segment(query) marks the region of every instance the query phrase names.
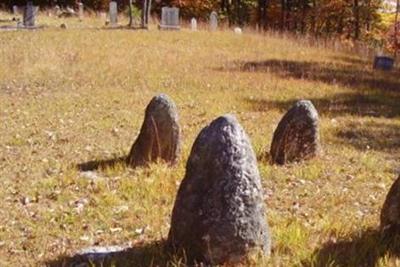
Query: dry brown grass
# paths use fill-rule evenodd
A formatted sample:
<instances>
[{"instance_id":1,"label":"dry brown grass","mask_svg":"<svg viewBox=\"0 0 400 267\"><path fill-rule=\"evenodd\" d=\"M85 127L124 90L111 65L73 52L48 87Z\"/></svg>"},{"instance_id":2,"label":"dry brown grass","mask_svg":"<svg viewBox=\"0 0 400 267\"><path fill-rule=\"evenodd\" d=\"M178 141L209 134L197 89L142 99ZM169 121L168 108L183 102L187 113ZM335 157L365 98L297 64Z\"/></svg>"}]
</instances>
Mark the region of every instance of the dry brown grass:
<instances>
[{"instance_id":1,"label":"dry brown grass","mask_svg":"<svg viewBox=\"0 0 400 267\"><path fill-rule=\"evenodd\" d=\"M160 249L168 231L172 206L191 146L200 129L217 116L226 113L234 113L247 131L260 158L269 147L273 131L284 112L298 99L312 99L321 116L321 132L324 155L317 160L285 167L271 166L261 158L258 164L262 174L273 241L273 253L270 259L255 259L250 264L257 266L389 266L400 265L393 254L394 250L387 247L377 232L380 208L398 167L400 147L400 70L390 73L373 72L367 59L275 36L251 34L235 35L231 32L175 32L73 29L65 30L54 28L30 32L0 32L0 175L2 182L0 189L0 266L22 266L39 265L60 260L83 247L94 245L126 244L132 247L132 253L125 255L132 266L178 265L178 260L169 259ZM173 169L158 163L149 168L132 170L121 164L95 172L99 179L90 180L75 167L88 161L115 159L127 154L141 125L145 107L152 97L162 91L174 99L179 109L183 134L183 151L179 165ZM42 18L50 25L59 25L53 18ZM66 20L69 25L83 25L76 20ZM87 19L83 24L94 25L100 22Z\"/></svg>"}]
</instances>

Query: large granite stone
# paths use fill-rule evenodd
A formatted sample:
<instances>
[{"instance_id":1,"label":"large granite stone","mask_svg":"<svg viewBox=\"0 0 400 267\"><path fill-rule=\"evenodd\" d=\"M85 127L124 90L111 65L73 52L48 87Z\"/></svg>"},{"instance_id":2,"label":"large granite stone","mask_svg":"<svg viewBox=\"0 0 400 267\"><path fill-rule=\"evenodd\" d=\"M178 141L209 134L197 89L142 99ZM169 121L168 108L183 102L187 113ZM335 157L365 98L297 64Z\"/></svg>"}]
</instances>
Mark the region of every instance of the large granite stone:
<instances>
[{"instance_id":1,"label":"large granite stone","mask_svg":"<svg viewBox=\"0 0 400 267\"><path fill-rule=\"evenodd\" d=\"M381 225L381 229L385 230L386 229L395 229L400 230L400 175L395 182L394 182L389 191L381 211L380 221Z\"/></svg>"},{"instance_id":2,"label":"large granite stone","mask_svg":"<svg viewBox=\"0 0 400 267\"><path fill-rule=\"evenodd\" d=\"M311 101L305 100L301 100L296 103L284 116L279 123L277 129L275 130L271 146L270 153L272 163L284 165L283 164L305 160L313 158L320 152L319 133L319 122L318 113Z\"/></svg>"},{"instance_id":3,"label":"large granite stone","mask_svg":"<svg viewBox=\"0 0 400 267\"><path fill-rule=\"evenodd\" d=\"M236 263L240 261L252 251L258 250L267 255L270 250L270 236L265 214L265 208L263 200L263 193L256 158L248 137L234 116L226 115L216 119L201 131L194 144L186 168L186 173L178 192L172 214L171 227L167 243L177 251L184 252L189 262L203 262L207 264Z\"/></svg>"},{"instance_id":4,"label":"large granite stone","mask_svg":"<svg viewBox=\"0 0 400 267\"><path fill-rule=\"evenodd\" d=\"M173 101L168 96L161 94L152 99L146 109L144 121L139 135L133 145L127 159L128 164L133 167L146 165L152 162L162 160L170 164L176 164L180 150L180 127L178 121L178 116L177 109Z\"/></svg>"}]
</instances>

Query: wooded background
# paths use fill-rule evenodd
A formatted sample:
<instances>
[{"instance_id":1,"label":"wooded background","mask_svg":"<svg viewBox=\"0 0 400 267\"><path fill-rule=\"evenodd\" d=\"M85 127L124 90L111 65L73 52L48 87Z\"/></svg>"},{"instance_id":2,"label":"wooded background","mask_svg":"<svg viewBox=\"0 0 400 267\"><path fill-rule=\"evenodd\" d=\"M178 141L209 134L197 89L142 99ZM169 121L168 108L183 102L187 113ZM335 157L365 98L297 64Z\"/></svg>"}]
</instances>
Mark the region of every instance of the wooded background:
<instances>
[{"instance_id":1,"label":"wooded background","mask_svg":"<svg viewBox=\"0 0 400 267\"><path fill-rule=\"evenodd\" d=\"M188 19L195 17L201 20L207 20L211 11L217 11L221 21L225 22L231 26L236 25L241 26L250 25L262 30L272 29L277 30L323 37L330 37L334 36L346 39L379 41L382 36L393 31L394 23L388 26L382 23L382 8L386 1L378 0L152 0L151 14L159 16L162 6L178 6L182 17ZM63 7L77 5L78 0L34 0L34 3L43 7L51 7L57 4ZM87 9L98 10L106 10L110 0L81 0ZM13 5L24 5L26 0L3 0L9 9ZM129 0L116 0L121 11L128 10ZM140 10L142 4L142 0L133 0L133 4Z\"/></svg>"}]
</instances>

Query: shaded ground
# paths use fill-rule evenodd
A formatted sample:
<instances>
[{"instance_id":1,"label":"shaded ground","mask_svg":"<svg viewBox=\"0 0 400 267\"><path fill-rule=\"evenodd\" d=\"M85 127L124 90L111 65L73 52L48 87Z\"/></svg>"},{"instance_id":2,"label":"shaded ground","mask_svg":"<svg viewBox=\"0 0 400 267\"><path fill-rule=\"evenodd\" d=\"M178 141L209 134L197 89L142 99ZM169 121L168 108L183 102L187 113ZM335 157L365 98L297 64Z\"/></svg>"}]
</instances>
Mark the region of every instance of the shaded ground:
<instances>
[{"instance_id":1,"label":"shaded ground","mask_svg":"<svg viewBox=\"0 0 400 267\"><path fill-rule=\"evenodd\" d=\"M61 256L54 260L45 262L45 265L51 267L76 266L99 266L106 267L117 266L122 267L135 266L139 267L156 266L167 266L170 259L166 258L165 245L163 242L153 242L153 243L138 245L137 246L120 251L103 255L99 254L96 256L93 254L87 254L71 256Z\"/></svg>"},{"instance_id":2,"label":"shaded ground","mask_svg":"<svg viewBox=\"0 0 400 267\"><path fill-rule=\"evenodd\" d=\"M317 109L320 114L330 117L334 117L344 115L364 116L381 117L392 118L400 116L400 105L398 104L400 100L400 93L399 97L395 96L394 97L376 93L367 93L363 94L359 93L341 93L331 96L333 97L319 98L313 98L309 99ZM245 98L244 101L248 104L250 109L256 111L266 111L272 109L277 109L282 112L287 110L299 99L291 99L280 101L256 98Z\"/></svg>"},{"instance_id":3,"label":"shaded ground","mask_svg":"<svg viewBox=\"0 0 400 267\"><path fill-rule=\"evenodd\" d=\"M363 64L363 60L356 60L344 57L353 64L328 63L314 62L274 59L262 61L237 61L233 63L236 67L228 69L231 71L258 72L266 72L275 73L283 77L288 78L305 79L315 81L320 81L332 84L338 84L358 89L378 89L386 91L392 91L399 92L400 88L400 82L398 78L400 74L400 70L396 69L390 72L374 71L371 66L366 65L369 63ZM354 62L358 67L353 66ZM222 68L221 70L226 70Z\"/></svg>"},{"instance_id":4,"label":"shaded ground","mask_svg":"<svg viewBox=\"0 0 400 267\"><path fill-rule=\"evenodd\" d=\"M370 121L371 122L359 123L350 123L340 128L336 134L343 144L349 144L359 150L372 150L390 152L400 152L400 124L392 124L382 123Z\"/></svg>"},{"instance_id":5,"label":"shaded ground","mask_svg":"<svg viewBox=\"0 0 400 267\"><path fill-rule=\"evenodd\" d=\"M111 168L119 164L122 164L126 163L126 157L120 157L116 158L103 160L93 160L78 164L76 166L79 171L92 171L96 170L101 169Z\"/></svg>"},{"instance_id":6,"label":"shaded ground","mask_svg":"<svg viewBox=\"0 0 400 267\"><path fill-rule=\"evenodd\" d=\"M399 257L400 253L400 236L395 233L387 233L383 234L379 231L374 229L368 229L364 231L355 233L346 239L329 241L314 251L313 256L314 260L312 262L304 261L303 266L312 267L338 266L343 267L370 267L377 266L379 261L386 255L393 257Z\"/></svg>"}]
</instances>

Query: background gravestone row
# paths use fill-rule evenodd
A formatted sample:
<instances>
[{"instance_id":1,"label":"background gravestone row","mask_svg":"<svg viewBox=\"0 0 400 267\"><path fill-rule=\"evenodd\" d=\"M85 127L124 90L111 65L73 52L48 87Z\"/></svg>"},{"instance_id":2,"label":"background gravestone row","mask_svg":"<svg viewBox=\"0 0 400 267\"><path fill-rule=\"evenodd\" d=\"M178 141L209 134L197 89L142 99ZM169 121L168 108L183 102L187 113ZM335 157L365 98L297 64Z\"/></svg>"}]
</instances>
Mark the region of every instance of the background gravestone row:
<instances>
[{"instance_id":1,"label":"background gravestone row","mask_svg":"<svg viewBox=\"0 0 400 267\"><path fill-rule=\"evenodd\" d=\"M173 7L163 7L161 14L161 21L158 29L167 30L180 30L179 8ZM34 6L32 1L28 1L26 6L21 7L23 16L23 27L35 27L36 19L38 12L39 8L38 6ZM61 18L72 17L78 17L81 21L84 16L84 6L82 2L78 2L78 12L74 12L76 11L68 6L64 11L57 4L54 9L57 16ZM118 5L116 1L110 1L109 6L109 13L108 11L109 21L108 19L105 24L115 28L118 27ZM217 30L218 26L218 16L217 12L213 11L210 15L209 22L211 31ZM191 23L191 27L192 31L197 31L197 20L194 18L192 18ZM17 15L20 8L14 4L13 9L13 14Z\"/></svg>"}]
</instances>

